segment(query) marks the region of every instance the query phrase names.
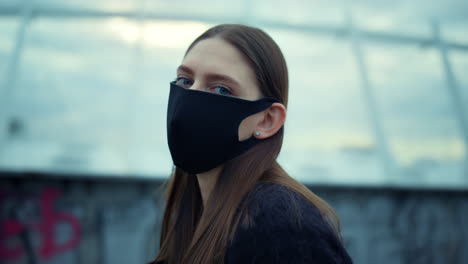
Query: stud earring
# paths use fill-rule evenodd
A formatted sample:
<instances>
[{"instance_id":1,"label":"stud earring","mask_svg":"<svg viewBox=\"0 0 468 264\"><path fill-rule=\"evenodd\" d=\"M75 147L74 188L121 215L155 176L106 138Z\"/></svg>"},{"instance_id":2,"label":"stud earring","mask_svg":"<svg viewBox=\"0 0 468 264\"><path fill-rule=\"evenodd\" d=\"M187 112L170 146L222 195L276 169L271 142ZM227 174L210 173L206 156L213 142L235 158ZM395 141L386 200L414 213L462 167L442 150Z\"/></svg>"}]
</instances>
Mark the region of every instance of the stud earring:
<instances>
[{"instance_id":1,"label":"stud earring","mask_svg":"<svg viewBox=\"0 0 468 264\"><path fill-rule=\"evenodd\" d=\"M256 131L255 134L255 136L259 136L261 133L258 131Z\"/></svg>"}]
</instances>

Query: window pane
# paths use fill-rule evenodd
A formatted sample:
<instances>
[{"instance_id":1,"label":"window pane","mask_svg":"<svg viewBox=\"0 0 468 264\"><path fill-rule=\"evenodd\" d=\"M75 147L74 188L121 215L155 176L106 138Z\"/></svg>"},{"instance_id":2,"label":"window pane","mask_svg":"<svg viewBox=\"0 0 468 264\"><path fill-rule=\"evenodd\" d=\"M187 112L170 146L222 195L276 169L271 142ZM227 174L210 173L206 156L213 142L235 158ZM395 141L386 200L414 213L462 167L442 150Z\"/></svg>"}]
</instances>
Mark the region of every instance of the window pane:
<instances>
[{"instance_id":1,"label":"window pane","mask_svg":"<svg viewBox=\"0 0 468 264\"><path fill-rule=\"evenodd\" d=\"M270 33L279 44L285 54L290 74L290 95L284 145L280 159L281 164L296 178L306 182L369 183L382 181L379 161L374 150L374 140L369 128L367 113L362 97L354 61L348 43L342 39L315 37L289 31L279 31L271 29Z\"/></svg>"},{"instance_id":2,"label":"window pane","mask_svg":"<svg viewBox=\"0 0 468 264\"><path fill-rule=\"evenodd\" d=\"M450 96L449 96L441 63L440 55L438 50L407 46L371 46L367 49L371 77L384 124L390 146L399 168L396 181L402 184L422 183L426 185L441 186L456 186L461 183L466 183L462 173L464 158L464 150L460 128L457 122Z\"/></svg>"},{"instance_id":3,"label":"window pane","mask_svg":"<svg viewBox=\"0 0 468 264\"><path fill-rule=\"evenodd\" d=\"M11 132L10 137L14 155L10 155L7 164L19 167L37 166L56 169L89 170L99 172L105 169L125 170L127 165L117 153L128 145L127 127L130 119L127 114L128 98L133 89L131 72L132 62L131 44L112 32L112 20L86 21L65 20L61 21L44 19L37 21L29 28L15 88L11 100L13 107L10 123L19 128Z\"/></svg>"},{"instance_id":4,"label":"window pane","mask_svg":"<svg viewBox=\"0 0 468 264\"><path fill-rule=\"evenodd\" d=\"M359 28L374 32L385 32L412 37L428 37L431 33L431 29L428 23L428 20L420 16L407 16L406 12L402 12L402 5L401 1L395 1L399 4L384 5L380 2L374 2L370 1L368 2L357 2L352 4L352 17L353 21Z\"/></svg>"},{"instance_id":5,"label":"window pane","mask_svg":"<svg viewBox=\"0 0 468 264\"><path fill-rule=\"evenodd\" d=\"M2 36L0 39L0 80L6 80L7 71L8 63L10 62L12 54L14 48L16 32L17 32L19 23L18 24L18 19L14 18L4 18L0 17L0 35ZM2 86L6 84L4 82L0 82L0 92L4 92L5 87Z\"/></svg>"},{"instance_id":6,"label":"window pane","mask_svg":"<svg viewBox=\"0 0 468 264\"><path fill-rule=\"evenodd\" d=\"M456 43L468 45L468 34L466 34L466 26L467 22L462 20L456 20L454 21L450 21L450 23L443 21L440 24L442 38Z\"/></svg>"},{"instance_id":7,"label":"window pane","mask_svg":"<svg viewBox=\"0 0 468 264\"><path fill-rule=\"evenodd\" d=\"M17 0L2 0L1 4L0 2L0 7L5 6L9 7L19 5L23 2L25 1Z\"/></svg>"},{"instance_id":8,"label":"window pane","mask_svg":"<svg viewBox=\"0 0 468 264\"><path fill-rule=\"evenodd\" d=\"M192 16L201 16L204 18L209 19L214 17L221 21L218 23L226 23L235 21L239 22L239 17L243 17L245 13L251 11L251 6L245 4L250 4L251 1L228 1L206 0L180 0L176 1L147 1L146 8L152 12L160 14L165 14L169 17L172 15L182 19L186 19Z\"/></svg>"},{"instance_id":9,"label":"window pane","mask_svg":"<svg viewBox=\"0 0 468 264\"><path fill-rule=\"evenodd\" d=\"M194 16L203 15L207 18L211 16L217 17L223 19L224 21L229 20L229 16L242 16L246 7L250 8L250 6L246 6L244 1L227 1L205 0L188 0L166 1L131 0L121 0L117 1L113 0L65 0L36 0L39 5L56 7L77 8L82 8L88 10L101 10L110 12L115 11L135 12L162 14L166 17L170 17L172 15L183 18Z\"/></svg>"},{"instance_id":10,"label":"window pane","mask_svg":"<svg viewBox=\"0 0 468 264\"><path fill-rule=\"evenodd\" d=\"M94 10L117 11L134 11L138 8L140 3L142 3L141 0L121 0L117 1L111 0L35 0L35 6L51 7L58 8L56 7L77 8L82 8Z\"/></svg>"},{"instance_id":11,"label":"window pane","mask_svg":"<svg viewBox=\"0 0 468 264\"><path fill-rule=\"evenodd\" d=\"M465 102L465 110L468 110L467 105L468 107L468 73L468 58L468 51L451 51L449 54L452 65L453 71L455 75L455 78L457 82L458 90L462 93L463 102ZM468 113L465 113L465 115L468 119Z\"/></svg>"},{"instance_id":12,"label":"window pane","mask_svg":"<svg viewBox=\"0 0 468 264\"><path fill-rule=\"evenodd\" d=\"M323 0L304 1L298 0L283 1L281 0L257 0L251 2L251 7L254 20L258 18L259 20L278 21L296 24L319 23L341 24L343 21L343 9L341 5L329 1Z\"/></svg>"}]
</instances>

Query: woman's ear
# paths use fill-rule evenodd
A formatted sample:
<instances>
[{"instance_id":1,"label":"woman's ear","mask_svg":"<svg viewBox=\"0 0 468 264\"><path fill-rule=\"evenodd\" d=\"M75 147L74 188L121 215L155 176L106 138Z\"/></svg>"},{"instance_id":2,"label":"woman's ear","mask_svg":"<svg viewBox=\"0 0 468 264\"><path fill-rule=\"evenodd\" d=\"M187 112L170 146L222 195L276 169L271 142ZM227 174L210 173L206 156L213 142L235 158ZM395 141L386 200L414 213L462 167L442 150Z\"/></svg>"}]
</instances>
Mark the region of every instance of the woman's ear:
<instances>
[{"instance_id":1,"label":"woman's ear","mask_svg":"<svg viewBox=\"0 0 468 264\"><path fill-rule=\"evenodd\" d=\"M255 128L254 136L259 139L264 139L273 136L284 124L286 117L286 109L283 104L279 103L273 103L270 107L263 111L261 117L258 121Z\"/></svg>"}]
</instances>

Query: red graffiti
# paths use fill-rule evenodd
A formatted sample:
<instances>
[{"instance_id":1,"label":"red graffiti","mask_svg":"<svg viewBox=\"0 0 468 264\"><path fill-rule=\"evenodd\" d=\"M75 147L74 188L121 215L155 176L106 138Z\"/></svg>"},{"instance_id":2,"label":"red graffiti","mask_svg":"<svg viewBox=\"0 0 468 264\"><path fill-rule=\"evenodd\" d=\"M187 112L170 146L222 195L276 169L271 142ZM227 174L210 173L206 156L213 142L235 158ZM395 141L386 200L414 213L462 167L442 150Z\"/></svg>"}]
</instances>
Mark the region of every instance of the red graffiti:
<instances>
[{"instance_id":1,"label":"red graffiti","mask_svg":"<svg viewBox=\"0 0 468 264\"><path fill-rule=\"evenodd\" d=\"M43 191L39 201L39 205L41 218L39 222L31 225L27 225L18 220L6 219L8 220L0 220L0 233L3 236L0 242L0 259L4 259L13 260L25 255L25 250L22 246L12 247L7 247L6 242L8 238L17 237L19 234L27 229L31 229L41 234L41 241L39 245L40 247L38 251L40 257L47 259L56 254L75 248L78 244L80 240L80 223L73 215L62 212L54 212L53 207L54 201L61 196L60 192L57 190L48 188ZM58 223L65 223L69 225L72 231L72 234L70 239L64 243L59 244L55 238L55 228Z\"/></svg>"}]
</instances>

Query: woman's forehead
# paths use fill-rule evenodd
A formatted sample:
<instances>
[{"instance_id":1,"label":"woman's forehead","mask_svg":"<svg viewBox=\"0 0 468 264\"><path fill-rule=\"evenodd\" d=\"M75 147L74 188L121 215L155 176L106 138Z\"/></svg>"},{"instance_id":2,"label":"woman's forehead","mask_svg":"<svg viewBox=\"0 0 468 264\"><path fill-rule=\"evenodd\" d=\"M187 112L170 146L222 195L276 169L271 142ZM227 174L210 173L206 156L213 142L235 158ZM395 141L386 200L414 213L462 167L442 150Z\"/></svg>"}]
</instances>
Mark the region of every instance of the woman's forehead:
<instances>
[{"instance_id":1,"label":"woman's forehead","mask_svg":"<svg viewBox=\"0 0 468 264\"><path fill-rule=\"evenodd\" d=\"M213 73L229 75L235 75L233 77L250 79L255 76L249 64L242 54L233 46L229 43L219 38L210 38L198 42L187 54L184 58L182 64L192 69L195 73L207 71Z\"/></svg>"}]
</instances>

